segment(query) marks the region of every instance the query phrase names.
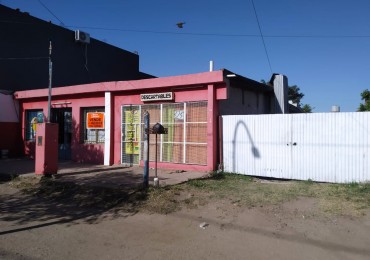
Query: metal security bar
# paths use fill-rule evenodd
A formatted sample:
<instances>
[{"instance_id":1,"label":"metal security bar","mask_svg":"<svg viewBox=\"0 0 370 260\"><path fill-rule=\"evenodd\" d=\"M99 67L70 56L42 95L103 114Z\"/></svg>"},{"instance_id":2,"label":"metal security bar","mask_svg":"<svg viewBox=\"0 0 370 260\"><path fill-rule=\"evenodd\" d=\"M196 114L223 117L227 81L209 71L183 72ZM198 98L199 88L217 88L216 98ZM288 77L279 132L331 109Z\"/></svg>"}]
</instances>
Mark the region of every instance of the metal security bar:
<instances>
[{"instance_id":1,"label":"metal security bar","mask_svg":"<svg viewBox=\"0 0 370 260\"><path fill-rule=\"evenodd\" d=\"M194 102L154 105L141 105L142 117L145 111L148 111L150 115L150 127L151 127L158 122L164 126L169 132L165 135L161 135L157 149L158 149L159 158L159 162L179 163L205 165L207 164L207 102ZM150 150L149 158L150 162L155 160L155 136L150 136L149 146ZM143 140L144 127L142 123L141 130L141 140ZM141 141L141 151L143 148L143 144ZM143 117L141 121L143 123Z\"/></svg>"},{"instance_id":2,"label":"metal security bar","mask_svg":"<svg viewBox=\"0 0 370 260\"><path fill-rule=\"evenodd\" d=\"M142 137L141 124L142 120L141 119L141 115L140 106L136 105L132 105L128 106L122 106L122 130L121 163L125 164L130 166L139 164L141 149L140 149Z\"/></svg>"}]
</instances>

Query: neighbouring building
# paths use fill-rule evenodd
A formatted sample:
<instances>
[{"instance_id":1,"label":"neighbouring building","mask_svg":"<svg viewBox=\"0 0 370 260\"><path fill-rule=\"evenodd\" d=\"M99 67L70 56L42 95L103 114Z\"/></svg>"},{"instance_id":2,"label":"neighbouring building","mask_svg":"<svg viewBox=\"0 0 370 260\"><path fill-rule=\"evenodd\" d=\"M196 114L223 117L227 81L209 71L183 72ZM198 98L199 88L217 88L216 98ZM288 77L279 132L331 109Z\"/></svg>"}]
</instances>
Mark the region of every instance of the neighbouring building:
<instances>
[{"instance_id":1,"label":"neighbouring building","mask_svg":"<svg viewBox=\"0 0 370 260\"><path fill-rule=\"evenodd\" d=\"M70 30L46 21L41 20L17 9L15 10L0 4L0 87L1 109L4 115L0 115L0 150L9 150L9 156L15 156L21 154L21 150L8 143L15 143L21 138L20 131L10 131L17 125L20 130L19 118L9 117L8 113L13 113L15 102L9 94L15 91L35 89L48 88L49 70L49 52L50 40L52 44L52 60L53 64L52 83L53 88L72 85L124 80L134 80L154 77L139 71L139 56L134 53L121 49L90 37L88 33Z\"/></svg>"}]
</instances>

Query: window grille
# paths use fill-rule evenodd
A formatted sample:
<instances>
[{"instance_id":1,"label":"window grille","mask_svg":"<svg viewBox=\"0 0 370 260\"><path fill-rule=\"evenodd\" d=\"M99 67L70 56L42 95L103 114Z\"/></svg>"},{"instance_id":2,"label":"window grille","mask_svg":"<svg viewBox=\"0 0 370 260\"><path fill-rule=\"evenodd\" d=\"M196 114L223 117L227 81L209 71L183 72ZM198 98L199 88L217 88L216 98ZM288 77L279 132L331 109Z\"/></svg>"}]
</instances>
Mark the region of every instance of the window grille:
<instances>
[{"instance_id":1,"label":"window grille","mask_svg":"<svg viewBox=\"0 0 370 260\"><path fill-rule=\"evenodd\" d=\"M152 127L158 122L168 129L168 134L162 135L158 135L158 143L157 150L158 162L178 163L203 165L207 165L207 101L195 102L147 105L137 106L124 106L122 110L122 163L128 163L139 164L139 157L143 161L144 121L144 114L147 110L150 115L150 127ZM125 112L133 109L140 112L140 138L136 138L134 142L138 141L140 152L134 155L127 153L126 147L130 141L125 136L130 124L125 117ZM149 161L155 161L155 135L151 133L149 143ZM134 122L137 126L137 122Z\"/></svg>"},{"instance_id":2,"label":"window grille","mask_svg":"<svg viewBox=\"0 0 370 260\"><path fill-rule=\"evenodd\" d=\"M137 106L132 105L128 106L122 106L122 134L121 159L121 163L129 165L139 164L140 152L141 125L140 110L140 106L136 105Z\"/></svg>"}]
</instances>

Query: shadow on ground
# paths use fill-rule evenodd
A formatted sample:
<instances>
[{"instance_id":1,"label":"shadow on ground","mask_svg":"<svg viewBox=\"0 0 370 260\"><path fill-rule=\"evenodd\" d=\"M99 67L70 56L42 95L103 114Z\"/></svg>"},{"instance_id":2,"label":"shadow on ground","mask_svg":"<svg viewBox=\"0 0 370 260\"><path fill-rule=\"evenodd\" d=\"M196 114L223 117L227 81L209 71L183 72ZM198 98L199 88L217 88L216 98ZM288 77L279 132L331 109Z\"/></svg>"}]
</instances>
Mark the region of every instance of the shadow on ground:
<instances>
[{"instance_id":1,"label":"shadow on ground","mask_svg":"<svg viewBox=\"0 0 370 260\"><path fill-rule=\"evenodd\" d=\"M80 185L70 182L60 182L48 179L42 179L32 184L19 181L12 181L11 184L17 187L20 191L13 193L0 195L0 221L10 222L16 228L0 231L0 235L44 227L45 226L64 223L75 224L79 222L90 223L97 223L106 218L111 218L132 216L137 213L142 202L146 200L147 194L145 190L132 187L121 188L117 189L113 188Z\"/></svg>"}]
</instances>

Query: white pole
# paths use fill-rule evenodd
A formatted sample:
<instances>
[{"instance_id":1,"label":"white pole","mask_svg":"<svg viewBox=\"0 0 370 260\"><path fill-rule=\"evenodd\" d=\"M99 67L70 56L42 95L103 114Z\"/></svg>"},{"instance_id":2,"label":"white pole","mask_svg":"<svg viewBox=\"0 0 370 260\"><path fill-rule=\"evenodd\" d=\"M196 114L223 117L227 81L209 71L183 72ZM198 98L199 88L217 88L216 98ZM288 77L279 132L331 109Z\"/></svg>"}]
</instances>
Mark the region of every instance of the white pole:
<instances>
[{"instance_id":1,"label":"white pole","mask_svg":"<svg viewBox=\"0 0 370 260\"><path fill-rule=\"evenodd\" d=\"M105 111L104 116L105 120L104 124L105 128L105 134L104 132L105 137L104 152L104 165L110 166L110 162L111 138L111 93L109 92L105 92Z\"/></svg>"},{"instance_id":2,"label":"white pole","mask_svg":"<svg viewBox=\"0 0 370 260\"><path fill-rule=\"evenodd\" d=\"M209 63L210 67L210 71L211 73L214 69L214 62L211 60Z\"/></svg>"}]
</instances>

